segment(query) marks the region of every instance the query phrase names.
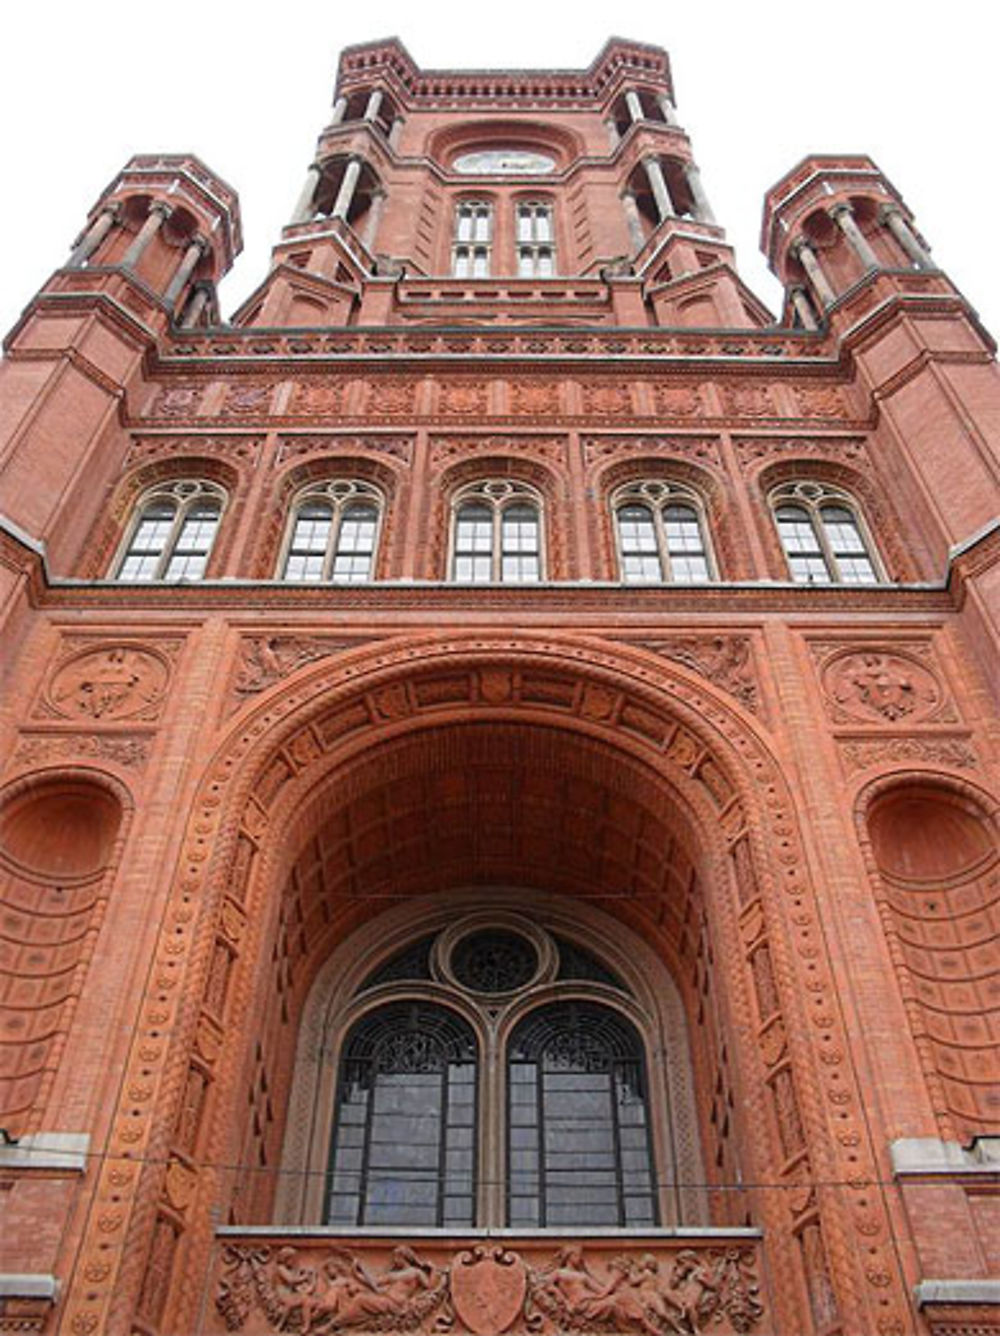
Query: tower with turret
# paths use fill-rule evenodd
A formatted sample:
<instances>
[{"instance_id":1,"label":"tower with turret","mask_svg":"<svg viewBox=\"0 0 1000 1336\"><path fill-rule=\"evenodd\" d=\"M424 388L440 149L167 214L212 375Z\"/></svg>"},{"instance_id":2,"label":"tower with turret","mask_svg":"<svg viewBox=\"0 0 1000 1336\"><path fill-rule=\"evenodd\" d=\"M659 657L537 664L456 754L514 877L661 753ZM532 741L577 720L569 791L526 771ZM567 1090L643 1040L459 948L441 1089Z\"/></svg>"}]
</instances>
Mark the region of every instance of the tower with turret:
<instances>
[{"instance_id":1,"label":"tower with turret","mask_svg":"<svg viewBox=\"0 0 1000 1336\"><path fill-rule=\"evenodd\" d=\"M235 192L191 154L135 155L99 197L57 269L7 336L0 380L0 1171L0 1332L169 1336L205 1333L707 1336L937 1336L1000 1330L996 1198L1000 1173L997 702L1000 393L993 340L935 258L897 187L865 155L811 155L766 193L761 244L785 294L775 314L743 282L699 168L665 51L612 38L586 70L423 70L393 38L342 52L330 112L261 282L227 319L216 290L243 244Z\"/></svg>"}]
</instances>

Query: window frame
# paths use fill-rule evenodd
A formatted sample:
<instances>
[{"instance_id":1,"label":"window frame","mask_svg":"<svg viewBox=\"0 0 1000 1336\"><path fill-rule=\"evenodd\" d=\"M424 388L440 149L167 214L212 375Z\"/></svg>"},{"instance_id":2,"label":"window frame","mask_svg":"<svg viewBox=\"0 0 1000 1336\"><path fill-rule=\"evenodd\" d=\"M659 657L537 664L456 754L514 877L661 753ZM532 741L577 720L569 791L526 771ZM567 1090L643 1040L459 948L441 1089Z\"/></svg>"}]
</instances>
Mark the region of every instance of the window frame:
<instances>
[{"instance_id":1,"label":"window frame","mask_svg":"<svg viewBox=\"0 0 1000 1336\"><path fill-rule=\"evenodd\" d=\"M337 1029L339 1038L325 1066L330 1116L316 1125L315 1136L323 1139L323 1179L319 1193L314 1182L311 1197L325 1228L399 1228L399 1223L372 1224L359 1191L357 1224L329 1223L329 1204L343 1107L348 1103L344 1080L350 1045L366 1024L377 1023L385 1012L405 1006L440 1008L471 1029L475 1042L472 1140L472 1224L446 1226L463 1231L500 1227L558 1231L566 1225L544 1223L545 1196L539 1183L538 1208L542 1223L522 1227L513 1222L510 1204L511 1171L511 1064L516 1036L550 1009L603 1008L612 1024L631 1031L635 1042L634 1056L641 1068L648 1172L648 1200L654 1229L675 1213L669 1199L676 1170L676 1149L671 1138L661 1135L673 1101L654 1059L658 1045L656 1019L646 1014L614 956L601 944L561 923L541 923L523 913L500 910L459 914L436 925L426 981L399 979L384 984L371 977L370 965L348 985L352 994ZM457 948L473 934L497 929L522 936L535 948L536 968L531 976L508 992L486 992L457 979L454 964ZM559 943L585 950L616 978L614 984L588 978L568 979L561 973ZM426 925L414 925L414 930L379 953L382 966L426 932ZM622 1159L628 1142L615 1140L616 1180L620 1180L615 1210L621 1210L620 1188L628 1172ZM593 1227L614 1229L630 1227L620 1216ZM410 1228L441 1227L439 1221L405 1226ZM448 1193L446 1184L438 1195L437 1212ZM607 1121L618 1136L617 1117ZM360 1180L367 1165L363 1162L357 1172Z\"/></svg>"},{"instance_id":2,"label":"window frame","mask_svg":"<svg viewBox=\"0 0 1000 1336\"><path fill-rule=\"evenodd\" d=\"M698 586L707 583L717 583L720 577L711 539L711 528L704 499L693 487L663 479L641 478L629 482L617 488L610 497L611 514L619 582L628 585L646 585L669 584ZM629 506L643 506L651 512L656 556L661 571L657 580L631 579L626 574L626 556L633 555L625 550L621 529L621 512ZM670 506L685 507L694 512L701 548L688 550L677 548L668 531L664 513ZM680 559L686 555L703 557L707 574L704 579L693 580L675 577L671 559Z\"/></svg>"},{"instance_id":3,"label":"window frame","mask_svg":"<svg viewBox=\"0 0 1000 1336\"><path fill-rule=\"evenodd\" d=\"M156 484L144 490L134 503L130 520L110 567L109 579L122 583L135 584L165 583L170 584L192 583L204 580L216 546L229 497L226 489L213 481L196 477L183 477ZM126 564L132 556L151 555L150 551L135 546L146 515L159 502L172 505L173 511L167 531L158 549L152 573L138 578L123 574ZM215 522L211 540L203 552L196 548L178 550L188 520L199 506L211 506L215 513ZM197 575L168 576L167 571L177 555L196 556L203 555L202 571Z\"/></svg>"},{"instance_id":4,"label":"window frame","mask_svg":"<svg viewBox=\"0 0 1000 1336\"><path fill-rule=\"evenodd\" d=\"M798 479L773 486L768 495L768 507L789 580L798 585L828 585L864 587L889 583L879 551L865 518L863 508L851 494L838 486L811 479ZM790 552L785 540L778 511L783 507L797 508L805 512L812 531L815 546L812 550L799 553ZM835 507L846 510L850 515L861 546L857 553L838 552L831 540L822 511ZM817 556L823 561L828 578L824 580L802 579L795 575L792 563L792 556ZM875 577L870 580L844 579L839 559L853 555L867 560Z\"/></svg>"},{"instance_id":5,"label":"window frame","mask_svg":"<svg viewBox=\"0 0 1000 1336\"><path fill-rule=\"evenodd\" d=\"M451 276L466 281L486 280L492 277L493 267L493 251L495 232L495 207L493 199L486 196L472 196L456 199L452 224L451 255ZM463 213L468 213L472 221L471 234L468 238L461 236ZM475 258L480 251L485 256L485 270L480 273L475 272ZM481 216L485 217L485 239L478 236L477 220ZM468 261L468 273L459 273L459 263L463 255Z\"/></svg>"},{"instance_id":6,"label":"window frame","mask_svg":"<svg viewBox=\"0 0 1000 1336\"><path fill-rule=\"evenodd\" d=\"M533 197L513 200L514 246L515 274L520 279L532 280L554 278L558 276L556 235L555 228L555 207L551 200ZM521 211L531 211L531 238L524 240L521 236ZM538 218L543 215L547 220L548 237L540 239L536 235ZM549 258L550 268L548 273L539 273L539 262L546 252ZM522 265L526 257L530 262L530 273L522 272Z\"/></svg>"},{"instance_id":7,"label":"window frame","mask_svg":"<svg viewBox=\"0 0 1000 1336\"><path fill-rule=\"evenodd\" d=\"M291 503L274 579L290 585L314 586L320 584L350 585L373 583L377 578L377 569L386 502L383 491L366 480L350 477L338 477L308 484L296 494ZM341 538L350 507L358 504L371 505L375 511L374 529L370 551L369 573L362 579L335 579L336 561L341 555ZM288 573L289 562L296 553L310 554L313 549L296 549L295 542L300 513L311 501L321 501L330 507L331 519L322 560L322 574L315 578L290 577Z\"/></svg>"},{"instance_id":8,"label":"window frame","mask_svg":"<svg viewBox=\"0 0 1000 1336\"><path fill-rule=\"evenodd\" d=\"M546 580L545 508L542 497L536 488L519 480L489 477L464 486L452 497L449 518L449 536L446 578L448 582L466 585L502 584L507 585L538 585ZM505 558L526 555L520 548L505 547L504 514L520 505L530 505L534 509L538 544L534 550L538 573L534 579L506 579L503 574ZM459 547L459 526L462 509L477 504L491 511L490 577L486 580L470 577L460 578L455 571L460 558L485 555L482 549L471 548L467 551Z\"/></svg>"}]
</instances>

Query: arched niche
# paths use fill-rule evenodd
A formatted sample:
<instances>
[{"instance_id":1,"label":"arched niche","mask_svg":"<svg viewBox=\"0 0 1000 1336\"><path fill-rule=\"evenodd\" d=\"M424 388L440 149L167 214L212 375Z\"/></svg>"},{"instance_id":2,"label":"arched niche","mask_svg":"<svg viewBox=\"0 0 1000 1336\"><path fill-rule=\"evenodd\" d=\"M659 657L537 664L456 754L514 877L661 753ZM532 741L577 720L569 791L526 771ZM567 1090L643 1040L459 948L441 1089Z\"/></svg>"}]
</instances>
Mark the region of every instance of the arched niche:
<instances>
[{"instance_id":1,"label":"arched niche","mask_svg":"<svg viewBox=\"0 0 1000 1336\"><path fill-rule=\"evenodd\" d=\"M109 780L70 772L37 775L11 785L0 797L0 942L9 982L0 1009L0 1121L12 1134L34 1131L42 1121L72 1022L72 1001L83 985L81 974L92 952L110 874L118 860L128 799L123 789Z\"/></svg>"},{"instance_id":2,"label":"arched niche","mask_svg":"<svg viewBox=\"0 0 1000 1336\"><path fill-rule=\"evenodd\" d=\"M996 1135L1000 1125L1000 1070L991 1020L1000 979L1000 839L995 812L972 788L932 776L912 777L881 788L869 802L865 815L867 834L883 892L883 916L914 1035L943 1133L964 1143L976 1135Z\"/></svg>"}]
</instances>

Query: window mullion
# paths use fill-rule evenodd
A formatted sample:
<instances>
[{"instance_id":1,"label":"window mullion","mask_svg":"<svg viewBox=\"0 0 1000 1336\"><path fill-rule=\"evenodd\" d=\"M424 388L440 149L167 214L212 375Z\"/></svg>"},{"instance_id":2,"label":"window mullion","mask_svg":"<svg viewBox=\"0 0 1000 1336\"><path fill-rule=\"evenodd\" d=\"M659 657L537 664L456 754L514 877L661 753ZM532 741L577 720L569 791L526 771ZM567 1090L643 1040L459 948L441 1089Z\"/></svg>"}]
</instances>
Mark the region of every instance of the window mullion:
<instances>
[{"instance_id":1,"label":"window mullion","mask_svg":"<svg viewBox=\"0 0 1000 1336\"><path fill-rule=\"evenodd\" d=\"M169 534L162 548L153 579L159 580L163 579L174 554L177 545L188 513L192 507L190 503L177 506Z\"/></svg>"},{"instance_id":2,"label":"window mullion","mask_svg":"<svg viewBox=\"0 0 1000 1336\"><path fill-rule=\"evenodd\" d=\"M670 558L668 538L663 518L663 509L662 505L651 506L657 546L657 553L660 569L660 578L662 582L671 582L673 573Z\"/></svg>"},{"instance_id":3,"label":"window mullion","mask_svg":"<svg viewBox=\"0 0 1000 1336\"><path fill-rule=\"evenodd\" d=\"M816 507L809 505L808 512L818 550L822 555L830 580L835 583L841 583L838 564L827 534L821 511Z\"/></svg>"},{"instance_id":4,"label":"window mullion","mask_svg":"<svg viewBox=\"0 0 1000 1336\"><path fill-rule=\"evenodd\" d=\"M331 518L323 564L323 580L330 583L333 578L335 559L340 546L340 534L343 523L345 507L338 503L334 508Z\"/></svg>"}]
</instances>

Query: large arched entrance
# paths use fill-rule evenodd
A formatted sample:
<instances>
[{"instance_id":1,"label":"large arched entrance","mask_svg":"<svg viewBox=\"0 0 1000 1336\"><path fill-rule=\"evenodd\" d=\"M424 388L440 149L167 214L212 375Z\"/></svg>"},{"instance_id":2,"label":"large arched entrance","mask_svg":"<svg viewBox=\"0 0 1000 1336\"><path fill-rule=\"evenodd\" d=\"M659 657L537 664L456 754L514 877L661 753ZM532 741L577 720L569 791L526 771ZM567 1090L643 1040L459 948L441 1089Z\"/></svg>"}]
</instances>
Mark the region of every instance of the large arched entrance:
<instances>
[{"instance_id":1,"label":"large arched entrance","mask_svg":"<svg viewBox=\"0 0 1000 1336\"><path fill-rule=\"evenodd\" d=\"M632 1296L587 1318L596 1331L614 1323L639 1331L625 1309L646 1285L665 1314L710 1292L739 1298L701 1301L717 1331L758 1330L764 1246L773 1275L767 1300L775 1329L836 1330L838 1303L865 1304L845 1234L845 1193L819 1201L817 1177L835 1172L829 1119L859 1165L856 1098L840 1059L816 1057L816 1007L824 1007L821 1041L835 1048L838 1021L825 1010L828 968L817 940L793 804L757 729L737 705L693 674L628 651L527 637L517 640L417 641L305 670L269 692L220 743L191 822L149 1001L149 1023L172 1033L170 1077L155 1111L123 1106L119 1126L134 1146L145 1119L161 1150L160 1168L146 1167L132 1232L134 1306L147 1330L310 1330L312 1295L323 1295L320 1328L365 1330L390 1308L337 1307L357 1278L395 1303L393 1322L414 1318L399 1296L412 1285L464 1310L469 1331L470 1298L450 1288L457 1240L416 1256L376 1252L387 1241L319 1241L316 1256L273 1226L290 1199L280 1188L282 1169L310 1173L310 1131L304 1159L289 1159L296 1119L315 1119L317 1107L295 1093L308 1006L324 970L365 934L376 937L418 904L432 906L444 933L471 895L481 911L499 886L505 914L526 925L537 896L541 931L581 945L588 932L602 966L621 969L645 1059L673 1046L686 1075L651 1100L658 1181L695 1163L672 1119L686 1116L703 1177L658 1216L724 1230L713 1239L652 1233L626 1264L616 1234L586 1262L579 1232L559 1242L540 1236L518 1246L525 1298L504 1329L567 1325L573 1314L551 1311L553 1270L569 1268L566 1284ZM867 1257L877 1256L885 1226L863 1179ZM504 1219L479 1195L476 1221L495 1229ZM668 995L676 999L672 1028L649 1014ZM499 1186L507 1170L496 1144L488 1164ZM837 1296L831 1244L850 1283ZM147 1082L155 1075L148 1042L143 1050ZM350 1007L341 1007L342 1036L349 1035ZM171 972L187 965L184 994ZM881 1274L871 1302L887 1298Z\"/></svg>"}]
</instances>

